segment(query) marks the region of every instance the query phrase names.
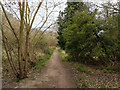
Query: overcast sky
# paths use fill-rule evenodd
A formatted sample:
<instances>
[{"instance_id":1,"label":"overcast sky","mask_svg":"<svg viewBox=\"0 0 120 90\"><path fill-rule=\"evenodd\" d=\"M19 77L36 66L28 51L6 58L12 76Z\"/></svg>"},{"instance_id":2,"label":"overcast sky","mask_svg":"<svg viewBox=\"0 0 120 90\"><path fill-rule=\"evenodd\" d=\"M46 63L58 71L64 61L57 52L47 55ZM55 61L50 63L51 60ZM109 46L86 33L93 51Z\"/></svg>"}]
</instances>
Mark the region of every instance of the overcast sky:
<instances>
[{"instance_id":1,"label":"overcast sky","mask_svg":"<svg viewBox=\"0 0 120 90\"><path fill-rule=\"evenodd\" d=\"M58 17L59 13L60 10L63 11L65 9L66 5L65 4L66 4L67 0L57 0L57 2L55 2L56 0L54 0L55 3L63 3L59 5L54 9L54 12L50 15L50 17L48 18L48 21L45 26L49 26L51 23L55 22L57 20L57 17ZM43 14L43 17L45 15L45 12L44 12L45 10L39 10L39 12L36 18L33 27L35 27L40 21L39 21L40 20L40 14ZM50 13L51 10L52 10L52 8L48 10L48 13ZM51 3L48 1L48 4ZM50 4L50 5L52 5ZM52 2L53 3L53 2ZM48 5L49 6L49 5Z\"/></svg>"},{"instance_id":2,"label":"overcast sky","mask_svg":"<svg viewBox=\"0 0 120 90\"><path fill-rule=\"evenodd\" d=\"M46 22L45 27L49 26L50 24L57 20L58 14L59 16L59 12L60 10L63 11L65 9L67 0L47 0L48 4L48 6L52 6L52 4L54 3L52 2L59 3L63 3L61 4L55 8L54 12L53 12L49 18L47 24ZM38 23L41 22L42 18L40 18L46 15L45 12L46 11L42 8L41 7L35 19L33 26L33 28L37 26L36 25L40 24ZM114 3L118 1L116 0L82 0L85 2L92 2L99 5L102 3L104 3L108 1L113 2ZM38 6L38 2L42 1L40 0L28 0L30 4L32 1L33 3L32 2L33 6L37 6L36 7ZM49 8L48 13L53 9L51 8L53 7ZM80 0L70 0L73 1L82 1ZM17 1L15 0L11 0L11 2ZM1 1L6 1L6 2L9 0L3 0ZM42 24L42 23L38 26L39 28ZM43 5L45 4L44 2ZM21 1L23 0L19 0ZM18 13L19 15L19 12Z\"/></svg>"},{"instance_id":3,"label":"overcast sky","mask_svg":"<svg viewBox=\"0 0 120 90\"><path fill-rule=\"evenodd\" d=\"M60 10L63 11L65 9L67 0L54 0L54 2L64 2L58 6L55 10L56 12L53 13L49 19L48 23L46 25L48 24L48 26L50 22L53 23L51 22L57 20L58 14L59 16L59 12ZM99 5L102 3L104 3L108 1L112 2L113 3L117 2L117 0L83 0L85 2L92 2ZM33 26L34 27L39 21L38 17L39 17L38 15ZM77 1L82 1L80 0L76 0ZM75 0L71 0L71 1L75 1ZM36 0L34 0L34 1L35 1Z\"/></svg>"}]
</instances>

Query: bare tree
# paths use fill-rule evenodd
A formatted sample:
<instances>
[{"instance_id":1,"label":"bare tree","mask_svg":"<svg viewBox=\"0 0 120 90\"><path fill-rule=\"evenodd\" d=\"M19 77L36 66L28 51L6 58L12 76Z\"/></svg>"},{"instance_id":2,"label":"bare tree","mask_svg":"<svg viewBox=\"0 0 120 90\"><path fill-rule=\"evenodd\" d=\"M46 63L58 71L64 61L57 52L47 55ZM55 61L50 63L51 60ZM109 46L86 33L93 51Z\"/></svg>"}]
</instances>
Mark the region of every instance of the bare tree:
<instances>
[{"instance_id":1,"label":"bare tree","mask_svg":"<svg viewBox=\"0 0 120 90\"><path fill-rule=\"evenodd\" d=\"M27 75L28 69L31 63L34 63L32 59L32 57L34 53L34 45L35 46L37 42L33 44L32 42L36 37L41 30L45 26L51 15L54 11L57 6L61 4L62 3L53 3L53 6L49 6L47 1L41 0L43 1L39 2L37 7L30 7L33 5L26 0L24 0L20 2L7 3L5 2L4 4L0 2L0 4L2 8L3 12L8 24L5 23L1 25L3 25L13 34L15 39L16 39L17 46L17 50L15 49L14 51L14 46L12 45L11 44L6 36L4 29L2 29L3 40L4 46L8 59L9 62L12 69L14 73L17 78L22 79L26 77ZM41 15L39 15L42 19L35 28L38 28L36 27L40 26L38 30L34 31L34 33L33 37L31 37L31 33L33 30L33 28L34 22L36 18L40 11L40 10L44 10L46 12L41 14L43 14L43 18ZM18 31L13 24L11 20L10 20L8 15L7 12L8 12L12 13L19 23L20 24L16 27L19 27ZM41 35L39 36L39 40L40 40L42 36L54 23L50 23L50 25L47 25L47 26L43 31ZM19 67L15 67L16 65L13 61L13 52L16 56L17 54L18 66ZM14 8L12 7L14 4Z\"/></svg>"}]
</instances>

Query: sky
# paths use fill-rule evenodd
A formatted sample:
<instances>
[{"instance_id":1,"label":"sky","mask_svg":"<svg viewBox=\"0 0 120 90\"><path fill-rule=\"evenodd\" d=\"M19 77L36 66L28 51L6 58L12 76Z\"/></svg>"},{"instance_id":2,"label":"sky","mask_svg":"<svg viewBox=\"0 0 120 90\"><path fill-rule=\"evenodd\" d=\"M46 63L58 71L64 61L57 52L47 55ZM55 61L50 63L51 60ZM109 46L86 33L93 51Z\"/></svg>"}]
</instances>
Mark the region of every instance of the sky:
<instances>
[{"instance_id":1,"label":"sky","mask_svg":"<svg viewBox=\"0 0 120 90\"><path fill-rule=\"evenodd\" d=\"M117 0L85 0L83 1L93 2L97 4L98 4L110 1L110 2L114 2L112 3L119 1Z\"/></svg>"},{"instance_id":2,"label":"sky","mask_svg":"<svg viewBox=\"0 0 120 90\"><path fill-rule=\"evenodd\" d=\"M60 9L62 11L65 9L67 0L54 0L54 2L64 2L57 7L55 9L56 13L55 11L51 16L48 21L48 23L46 23L46 26L53 22L54 21L56 21L59 14ZM83 0L85 2L92 2L99 5L108 1L112 2L113 3L117 2L117 0ZM38 17L37 17L33 26L34 27L39 21ZM69 0L70 1L77 1L77 2L82 0Z\"/></svg>"},{"instance_id":3,"label":"sky","mask_svg":"<svg viewBox=\"0 0 120 90\"><path fill-rule=\"evenodd\" d=\"M61 3L61 4L57 6L54 10L53 14L52 12L51 15L49 17L47 22L45 26L48 26L52 23L56 21L59 14L59 11L63 11L65 9L66 5L65 5L67 1L68 0L57 0L58 1L54 3ZM46 10L42 9L40 10L39 11L39 12L36 17L33 27L34 27L41 21L38 21L42 19L40 19L40 15L41 15L45 16L45 12L44 11ZM48 13L50 13L51 12L53 7L48 9ZM50 5L54 2L49 3L51 2L48 2L48 7L53 5ZM57 1L55 0L53 0L55 1Z\"/></svg>"},{"instance_id":4,"label":"sky","mask_svg":"<svg viewBox=\"0 0 120 90\"><path fill-rule=\"evenodd\" d=\"M34 22L33 27L31 28L35 28L37 26L38 29L42 24L43 22L41 22L44 16L46 15L45 8L46 1L47 1L47 6L50 7L52 7L48 9L48 13L50 13L53 7L53 3L57 4L60 3L62 3L55 8L53 13L51 13L50 17L49 17L47 22L44 26L44 28L41 28L44 30L45 27L47 27L52 23L56 21L59 14L59 11L64 11L64 8L65 10L67 0L48 0L44 0L44 2L42 6L43 7L39 9L41 10L39 10ZM113 3L117 2L117 0L83 0L85 2L92 2L99 5L102 3L109 1ZM32 6L37 7L38 6L38 2L43 1L41 0L28 0L29 4L31 7L32 10ZM68 0L69 1L74 2L72 1L77 1L77 2L82 0ZM10 2L14 2L17 0L9 0ZM8 0L3 0L1 1L7 2ZM19 17L19 10L18 13L16 12ZM46 19L44 17L44 20L43 21ZM14 7L15 6L11 7L14 8ZM23 0L19 0L21 1Z\"/></svg>"},{"instance_id":5,"label":"sky","mask_svg":"<svg viewBox=\"0 0 120 90\"><path fill-rule=\"evenodd\" d=\"M63 11L65 7L65 3L68 1L66 0L44 0L44 2L42 4L42 6L39 10L37 14L34 22L32 28L36 28L34 27L39 26L37 28L41 26L46 17L43 16L47 16L46 15L46 12L45 7L46 1L47 1L47 6L51 8L48 8L48 14L52 11L54 3L55 4L62 3L56 7L53 12L54 13L51 13L48 19L46 24L44 26L46 27L50 25L51 23L55 22L59 14L60 9L62 11ZM12 11L13 16L16 17L16 15L20 18L20 15L19 10L17 5L19 5L17 3L13 5L9 4L10 3L18 2L19 1L24 1L22 0L1 0L1 2L5 5L6 2L8 5L11 5L11 7L15 12L17 14L15 15ZM42 0L28 0L28 1L31 11L33 11L33 13L35 13L36 9L32 10L33 7L37 8L40 1L42 1ZM5 9L9 12L9 11L11 11L6 8ZM44 19L42 22L43 17L44 17ZM34 14L31 16L32 18ZM41 21L41 24L38 23L40 23ZM17 10L16 8L17 6Z\"/></svg>"}]
</instances>

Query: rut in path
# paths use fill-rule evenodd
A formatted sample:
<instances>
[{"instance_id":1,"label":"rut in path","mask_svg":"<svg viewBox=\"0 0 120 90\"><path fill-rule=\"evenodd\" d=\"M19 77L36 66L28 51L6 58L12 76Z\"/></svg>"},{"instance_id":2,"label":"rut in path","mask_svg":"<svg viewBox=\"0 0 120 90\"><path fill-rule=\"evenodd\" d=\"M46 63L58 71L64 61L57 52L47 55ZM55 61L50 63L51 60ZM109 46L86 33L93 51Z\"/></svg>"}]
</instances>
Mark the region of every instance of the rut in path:
<instances>
[{"instance_id":1,"label":"rut in path","mask_svg":"<svg viewBox=\"0 0 120 90\"><path fill-rule=\"evenodd\" d=\"M47 63L45 67L40 73L39 77L38 77L34 80L25 80L24 82L20 83L19 88L75 88L75 84L74 86L72 75L71 70L68 69L67 66L64 65L63 62L62 63L59 56L58 47L53 53L53 54L50 59Z\"/></svg>"}]
</instances>

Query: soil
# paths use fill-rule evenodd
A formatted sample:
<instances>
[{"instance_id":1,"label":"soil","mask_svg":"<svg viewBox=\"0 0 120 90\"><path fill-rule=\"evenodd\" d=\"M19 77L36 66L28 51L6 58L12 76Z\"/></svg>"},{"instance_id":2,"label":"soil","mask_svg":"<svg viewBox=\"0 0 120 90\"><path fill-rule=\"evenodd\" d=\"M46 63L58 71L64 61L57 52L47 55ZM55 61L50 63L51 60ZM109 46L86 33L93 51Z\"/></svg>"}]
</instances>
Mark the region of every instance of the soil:
<instances>
[{"instance_id":1,"label":"soil","mask_svg":"<svg viewBox=\"0 0 120 90\"><path fill-rule=\"evenodd\" d=\"M35 79L36 80L31 80L28 78L24 80L21 81L17 87L14 88L74 88L76 87L73 81L74 81L73 79L73 75L72 71L69 67L69 65L67 65L63 64L63 63L60 59L58 49L58 47L54 52L50 59L42 70L39 74Z\"/></svg>"}]
</instances>

